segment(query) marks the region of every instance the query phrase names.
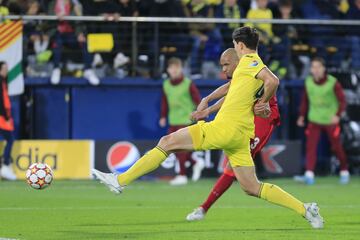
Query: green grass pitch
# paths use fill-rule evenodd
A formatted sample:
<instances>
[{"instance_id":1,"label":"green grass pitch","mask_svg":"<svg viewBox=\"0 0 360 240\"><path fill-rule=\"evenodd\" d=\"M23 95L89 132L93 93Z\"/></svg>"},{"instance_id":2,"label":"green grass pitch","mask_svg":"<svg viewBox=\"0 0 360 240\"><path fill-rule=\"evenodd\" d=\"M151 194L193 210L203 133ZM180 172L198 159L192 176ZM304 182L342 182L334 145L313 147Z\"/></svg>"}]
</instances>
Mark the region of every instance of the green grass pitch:
<instances>
[{"instance_id":1,"label":"green grass pitch","mask_svg":"<svg viewBox=\"0 0 360 240\"><path fill-rule=\"evenodd\" d=\"M337 239L360 239L360 178L353 177L352 182L346 186L339 185L336 178L319 178L315 186L305 186L297 184L288 179L265 180L279 185L299 198L305 201L318 201L322 214L325 219L325 228L321 230L313 230L305 220L291 211L245 195L236 184L219 200L209 212L205 220L201 222L190 223L185 221L185 216L194 208L198 206L207 195L215 179L204 180L181 187L170 187L166 182L137 182L126 189L122 195L117 196L108 191L103 185L94 181L54 181L50 188L40 191L31 189L23 181L11 182L0 181L0 238L21 239L177 239L183 240L188 239L240 239L293 240L324 239L328 240Z\"/></svg>"}]
</instances>

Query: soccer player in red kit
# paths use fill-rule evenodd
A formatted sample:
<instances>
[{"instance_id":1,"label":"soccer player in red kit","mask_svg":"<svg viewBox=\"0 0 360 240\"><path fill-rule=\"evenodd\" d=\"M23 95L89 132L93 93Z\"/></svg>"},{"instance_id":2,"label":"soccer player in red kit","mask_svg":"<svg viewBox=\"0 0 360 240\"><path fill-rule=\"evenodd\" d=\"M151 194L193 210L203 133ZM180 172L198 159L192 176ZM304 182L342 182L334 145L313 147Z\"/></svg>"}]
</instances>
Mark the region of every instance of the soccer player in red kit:
<instances>
[{"instance_id":1,"label":"soccer player in red kit","mask_svg":"<svg viewBox=\"0 0 360 240\"><path fill-rule=\"evenodd\" d=\"M269 103L271 111L269 118L263 118L256 116L254 120L255 124L255 137L251 142L251 153L253 158L267 143L274 129L280 122L280 118L276 96L270 99ZM206 201L185 218L189 221L202 220L209 209L222 195L232 184L236 178L226 157L227 163L223 173L220 177L211 191ZM218 110L223 102L223 98L227 92L230 82L220 87L208 96L202 100L196 111L191 116L196 120L205 118L210 114ZM234 71L239 61L238 57L234 49L230 48L223 53L221 57L220 62L223 71L228 79L231 79ZM208 107L208 103L219 98L221 99L212 106Z\"/></svg>"}]
</instances>

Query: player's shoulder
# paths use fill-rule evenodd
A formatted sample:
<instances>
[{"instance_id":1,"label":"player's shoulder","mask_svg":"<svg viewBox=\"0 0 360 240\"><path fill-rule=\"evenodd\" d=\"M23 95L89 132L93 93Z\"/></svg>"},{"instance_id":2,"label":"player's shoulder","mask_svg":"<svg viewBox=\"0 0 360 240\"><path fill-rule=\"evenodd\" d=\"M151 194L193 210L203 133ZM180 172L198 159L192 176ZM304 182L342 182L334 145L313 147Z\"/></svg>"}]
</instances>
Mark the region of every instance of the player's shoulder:
<instances>
[{"instance_id":1,"label":"player's shoulder","mask_svg":"<svg viewBox=\"0 0 360 240\"><path fill-rule=\"evenodd\" d=\"M239 64L240 67L245 68L252 68L264 65L261 59L258 55L259 54L247 54L243 56L242 56L241 60Z\"/></svg>"}]
</instances>

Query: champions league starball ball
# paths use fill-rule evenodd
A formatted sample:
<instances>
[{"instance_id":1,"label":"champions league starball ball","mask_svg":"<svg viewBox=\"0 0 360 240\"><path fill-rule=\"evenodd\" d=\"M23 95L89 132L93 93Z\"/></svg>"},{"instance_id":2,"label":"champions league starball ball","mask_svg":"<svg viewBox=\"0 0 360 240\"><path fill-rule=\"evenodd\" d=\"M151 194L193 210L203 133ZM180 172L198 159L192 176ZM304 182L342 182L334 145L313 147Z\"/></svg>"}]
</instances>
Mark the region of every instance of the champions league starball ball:
<instances>
[{"instance_id":1,"label":"champions league starball ball","mask_svg":"<svg viewBox=\"0 0 360 240\"><path fill-rule=\"evenodd\" d=\"M39 190L43 189L49 186L51 183L53 179L53 172L52 170L47 164L43 163L33 163L26 172L26 179L28 184L33 188Z\"/></svg>"}]
</instances>

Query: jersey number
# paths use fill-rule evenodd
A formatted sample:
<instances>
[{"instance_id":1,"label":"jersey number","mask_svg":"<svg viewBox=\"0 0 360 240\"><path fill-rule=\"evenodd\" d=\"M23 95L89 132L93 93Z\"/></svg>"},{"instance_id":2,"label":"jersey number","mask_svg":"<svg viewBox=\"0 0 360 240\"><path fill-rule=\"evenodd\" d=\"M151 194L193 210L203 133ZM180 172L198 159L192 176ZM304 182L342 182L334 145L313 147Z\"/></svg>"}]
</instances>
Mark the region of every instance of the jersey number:
<instances>
[{"instance_id":1,"label":"jersey number","mask_svg":"<svg viewBox=\"0 0 360 240\"><path fill-rule=\"evenodd\" d=\"M260 143L260 139L257 137L255 137L253 141L250 146L250 147L252 150L256 148L256 146Z\"/></svg>"}]
</instances>

